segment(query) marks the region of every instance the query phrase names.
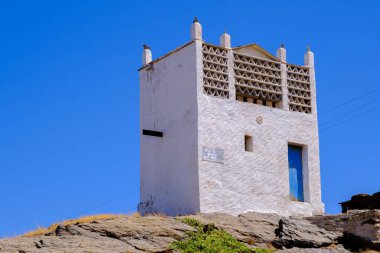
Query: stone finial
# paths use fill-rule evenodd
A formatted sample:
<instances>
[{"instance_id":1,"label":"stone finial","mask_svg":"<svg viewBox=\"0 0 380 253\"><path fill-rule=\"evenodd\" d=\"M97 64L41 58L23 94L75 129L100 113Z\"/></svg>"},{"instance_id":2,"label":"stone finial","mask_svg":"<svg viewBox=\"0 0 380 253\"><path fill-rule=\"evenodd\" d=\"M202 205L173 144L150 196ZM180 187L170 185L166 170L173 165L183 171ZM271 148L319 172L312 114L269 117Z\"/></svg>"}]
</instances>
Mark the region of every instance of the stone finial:
<instances>
[{"instance_id":1,"label":"stone finial","mask_svg":"<svg viewBox=\"0 0 380 253\"><path fill-rule=\"evenodd\" d=\"M202 27L197 18L198 17L195 17L193 23L191 27L191 39L193 40L197 39L202 40Z\"/></svg>"},{"instance_id":2,"label":"stone finial","mask_svg":"<svg viewBox=\"0 0 380 253\"><path fill-rule=\"evenodd\" d=\"M310 46L307 46L307 50L305 54L304 55L304 65L306 66L313 67L314 65L314 53L310 50Z\"/></svg>"},{"instance_id":3,"label":"stone finial","mask_svg":"<svg viewBox=\"0 0 380 253\"><path fill-rule=\"evenodd\" d=\"M281 44L279 48L278 48L276 52L276 56L280 61L285 62L286 62L286 50L284 44Z\"/></svg>"},{"instance_id":4,"label":"stone finial","mask_svg":"<svg viewBox=\"0 0 380 253\"><path fill-rule=\"evenodd\" d=\"M144 50L143 51L142 61L143 65L145 65L151 62L152 62L152 53L149 46L145 44L143 46Z\"/></svg>"},{"instance_id":5,"label":"stone finial","mask_svg":"<svg viewBox=\"0 0 380 253\"><path fill-rule=\"evenodd\" d=\"M220 46L223 47L227 49L231 49L231 39L230 35L225 32L220 36Z\"/></svg>"}]
</instances>

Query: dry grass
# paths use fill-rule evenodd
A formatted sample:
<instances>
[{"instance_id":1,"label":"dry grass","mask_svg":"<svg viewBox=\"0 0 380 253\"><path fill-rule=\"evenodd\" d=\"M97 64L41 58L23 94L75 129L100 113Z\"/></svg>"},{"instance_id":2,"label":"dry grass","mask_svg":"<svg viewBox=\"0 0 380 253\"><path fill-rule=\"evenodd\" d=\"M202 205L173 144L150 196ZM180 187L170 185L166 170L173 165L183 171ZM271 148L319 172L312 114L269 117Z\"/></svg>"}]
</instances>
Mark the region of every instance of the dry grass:
<instances>
[{"instance_id":1,"label":"dry grass","mask_svg":"<svg viewBox=\"0 0 380 253\"><path fill-rule=\"evenodd\" d=\"M137 218L141 217L141 214L139 212L135 212L128 215L128 216L132 218Z\"/></svg>"},{"instance_id":2,"label":"dry grass","mask_svg":"<svg viewBox=\"0 0 380 253\"><path fill-rule=\"evenodd\" d=\"M362 251L358 252L360 253L379 253L379 251L371 250L364 250Z\"/></svg>"},{"instance_id":3,"label":"dry grass","mask_svg":"<svg viewBox=\"0 0 380 253\"><path fill-rule=\"evenodd\" d=\"M146 216L150 216L157 217L167 218L168 216L162 213L157 213L159 212L155 213L150 213L146 214Z\"/></svg>"},{"instance_id":4,"label":"dry grass","mask_svg":"<svg viewBox=\"0 0 380 253\"><path fill-rule=\"evenodd\" d=\"M38 227L38 228L32 231L26 233L20 236L23 237L32 237L37 236L44 235L44 234L49 232L49 229L47 228L42 227Z\"/></svg>"},{"instance_id":5,"label":"dry grass","mask_svg":"<svg viewBox=\"0 0 380 253\"><path fill-rule=\"evenodd\" d=\"M99 220L106 220L115 219L119 217L123 217L123 215L105 214L101 214L97 215L94 215L81 217L76 219L67 220L62 222L56 223L52 225L47 228L39 227L35 230L26 233L20 236L23 237L32 237L41 236L50 233L54 232L58 226L59 225L67 226L68 225L83 223L88 223L93 222Z\"/></svg>"},{"instance_id":6,"label":"dry grass","mask_svg":"<svg viewBox=\"0 0 380 253\"><path fill-rule=\"evenodd\" d=\"M337 249L338 248L336 244L332 244L327 247L325 248L330 249Z\"/></svg>"}]
</instances>

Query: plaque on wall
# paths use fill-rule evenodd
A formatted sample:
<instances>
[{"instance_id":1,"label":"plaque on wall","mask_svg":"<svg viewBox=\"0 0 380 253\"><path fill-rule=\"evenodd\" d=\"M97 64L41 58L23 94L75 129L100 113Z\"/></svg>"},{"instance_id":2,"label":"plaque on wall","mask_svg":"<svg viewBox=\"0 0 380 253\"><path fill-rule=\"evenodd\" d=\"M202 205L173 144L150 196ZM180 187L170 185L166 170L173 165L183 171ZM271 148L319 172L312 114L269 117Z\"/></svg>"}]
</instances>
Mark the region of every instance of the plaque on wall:
<instances>
[{"instance_id":1,"label":"plaque on wall","mask_svg":"<svg viewBox=\"0 0 380 253\"><path fill-rule=\"evenodd\" d=\"M209 161L219 163L224 163L224 149L217 148L203 147L202 160L207 161Z\"/></svg>"}]
</instances>

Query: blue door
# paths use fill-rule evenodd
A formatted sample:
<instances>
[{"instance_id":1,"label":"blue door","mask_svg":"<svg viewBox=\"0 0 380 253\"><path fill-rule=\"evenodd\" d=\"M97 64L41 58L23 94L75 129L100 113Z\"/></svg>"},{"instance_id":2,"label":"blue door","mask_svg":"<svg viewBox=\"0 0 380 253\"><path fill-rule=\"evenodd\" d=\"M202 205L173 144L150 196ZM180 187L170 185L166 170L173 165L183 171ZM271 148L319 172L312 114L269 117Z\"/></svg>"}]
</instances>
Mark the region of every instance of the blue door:
<instances>
[{"instance_id":1,"label":"blue door","mask_svg":"<svg viewBox=\"0 0 380 253\"><path fill-rule=\"evenodd\" d=\"M291 200L295 201L299 201L304 202L303 183L302 162L302 147L289 145L288 148L289 173L290 192L290 196Z\"/></svg>"}]
</instances>

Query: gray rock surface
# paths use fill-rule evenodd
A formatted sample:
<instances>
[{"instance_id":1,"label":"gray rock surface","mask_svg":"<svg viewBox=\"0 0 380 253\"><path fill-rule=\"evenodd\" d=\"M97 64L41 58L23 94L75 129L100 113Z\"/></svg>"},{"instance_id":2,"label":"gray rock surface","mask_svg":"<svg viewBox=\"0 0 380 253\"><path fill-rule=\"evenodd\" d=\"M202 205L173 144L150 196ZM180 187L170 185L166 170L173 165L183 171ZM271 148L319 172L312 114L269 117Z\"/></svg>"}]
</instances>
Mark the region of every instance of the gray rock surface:
<instances>
[{"instance_id":1,"label":"gray rock surface","mask_svg":"<svg viewBox=\"0 0 380 253\"><path fill-rule=\"evenodd\" d=\"M20 253L27 252L73 252L77 253L86 252L98 253L111 252L118 252L122 253L131 252L163 252L169 249L169 246L173 241L183 239L185 231L191 231L193 228L173 218L167 217L152 216L142 217L125 217L127 216L114 219L96 221L89 223L82 223L64 226L61 225L57 227L54 233L47 235L29 238L21 237L0 240L0 252L16 252Z\"/></svg>"},{"instance_id":2,"label":"gray rock surface","mask_svg":"<svg viewBox=\"0 0 380 253\"><path fill-rule=\"evenodd\" d=\"M366 247L375 249L380 250L380 210L353 210L343 214L334 215L318 216L311 217L305 218L314 224L315 224L329 231L337 231L344 232L347 238L350 234L351 236L350 241L354 240L356 244L362 244L361 247Z\"/></svg>"},{"instance_id":3,"label":"gray rock surface","mask_svg":"<svg viewBox=\"0 0 380 253\"><path fill-rule=\"evenodd\" d=\"M317 248L327 246L333 244L337 242L338 237L342 236L342 233L338 232L331 232L317 226L302 218L296 217L292 217L288 218L283 218L280 220L279 227L276 233L278 237L274 242L275 247L284 247L288 248L292 247L309 248Z\"/></svg>"},{"instance_id":4,"label":"gray rock surface","mask_svg":"<svg viewBox=\"0 0 380 253\"><path fill-rule=\"evenodd\" d=\"M371 210L380 209L380 192L376 193L372 195L364 194L359 194L352 196L350 200L340 203L342 208L342 213L345 213L350 210Z\"/></svg>"},{"instance_id":5,"label":"gray rock surface","mask_svg":"<svg viewBox=\"0 0 380 253\"><path fill-rule=\"evenodd\" d=\"M295 248L283 250L276 251L276 253L347 253L351 252L345 249L341 246L338 247L334 248Z\"/></svg>"},{"instance_id":6,"label":"gray rock surface","mask_svg":"<svg viewBox=\"0 0 380 253\"><path fill-rule=\"evenodd\" d=\"M261 243L269 243L275 240L276 238L275 230L278 228L281 216L274 214L269 214L249 212L240 215L237 217L228 214L222 213L200 214L193 216L188 216L194 218L204 223L214 223L218 227L226 231L232 235L240 241L250 245Z\"/></svg>"}]
</instances>

